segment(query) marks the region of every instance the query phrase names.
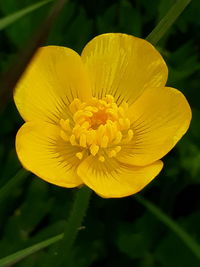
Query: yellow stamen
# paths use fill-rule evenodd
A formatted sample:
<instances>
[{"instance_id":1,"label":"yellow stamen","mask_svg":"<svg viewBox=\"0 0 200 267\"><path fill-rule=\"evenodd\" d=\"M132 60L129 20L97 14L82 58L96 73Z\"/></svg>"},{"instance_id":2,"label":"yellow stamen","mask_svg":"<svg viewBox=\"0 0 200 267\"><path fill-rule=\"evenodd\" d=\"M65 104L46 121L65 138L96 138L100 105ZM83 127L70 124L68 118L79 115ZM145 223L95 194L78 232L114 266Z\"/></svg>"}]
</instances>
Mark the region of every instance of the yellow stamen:
<instances>
[{"instance_id":1,"label":"yellow stamen","mask_svg":"<svg viewBox=\"0 0 200 267\"><path fill-rule=\"evenodd\" d=\"M113 103L114 101L114 97L111 95L105 95L107 96L103 99L108 103Z\"/></svg>"},{"instance_id":2,"label":"yellow stamen","mask_svg":"<svg viewBox=\"0 0 200 267\"><path fill-rule=\"evenodd\" d=\"M87 121L85 121L81 126L82 128L87 129L90 127L90 123Z\"/></svg>"},{"instance_id":3,"label":"yellow stamen","mask_svg":"<svg viewBox=\"0 0 200 267\"><path fill-rule=\"evenodd\" d=\"M80 147L81 152L75 154L77 158L82 159L84 151L87 150L87 154L90 154L94 156L98 156L99 161L104 162L106 158L102 155L102 151L103 152L107 153L110 158L116 157L117 153L121 150L121 144L127 143L131 141L133 137L133 131L130 127L130 121L128 117L128 105L125 101L119 106L115 102L114 97L110 95L107 95L101 99L93 98L86 103L76 99L69 105L69 108L72 113L73 120L65 119L67 120L61 119L60 122L61 129L60 130L60 135L63 140L70 143L74 146Z\"/></svg>"},{"instance_id":4,"label":"yellow stamen","mask_svg":"<svg viewBox=\"0 0 200 267\"><path fill-rule=\"evenodd\" d=\"M95 130L92 130L88 131L86 136L87 140L87 144L90 145L94 143L96 143L96 131Z\"/></svg>"},{"instance_id":5,"label":"yellow stamen","mask_svg":"<svg viewBox=\"0 0 200 267\"><path fill-rule=\"evenodd\" d=\"M103 156L99 156L98 160L99 158L99 161L104 162L105 161L105 157Z\"/></svg>"},{"instance_id":6,"label":"yellow stamen","mask_svg":"<svg viewBox=\"0 0 200 267\"><path fill-rule=\"evenodd\" d=\"M94 144L90 146L90 151L93 156L94 156L98 153L99 149L99 146Z\"/></svg>"},{"instance_id":7,"label":"yellow stamen","mask_svg":"<svg viewBox=\"0 0 200 267\"><path fill-rule=\"evenodd\" d=\"M127 118L125 118L124 123L125 129L129 129L130 127L130 120Z\"/></svg>"},{"instance_id":8,"label":"yellow stamen","mask_svg":"<svg viewBox=\"0 0 200 267\"><path fill-rule=\"evenodd\" d=\"M115 150L117 154L120 150L121 152L121 146L117 146L116 145Z\"/></svg>"},{"instance_id":9,"label":"yellow stamen","mask_svg":"<svg viewBox=\"0 0 200 267\"><path fill-rule=\"evenodd\" d=\"M118 117L118 116L114 110L112 109L108 109L106 113L112 117L112 119L116 120Z\"/></svg>"},{"instance_id":10,"label":"yellow stamen","mask_svg":"<svg viewBox=\"0 0 200 267\"><path fill-rule=\"evenodd\" d=\"M69 106L70 111L73 113L74 113L78 110L81 103L81 101L80 100L76 98L76 99L73 100L73 101Z\"/></svg>"},{"instance_id":11,"label":"yellow stamen","mask_svg":"<svg viewBox=\"0 0 200 267\"><path fill-rule=\"evenodd\" d=\"M60 124L63 130L67 131L71 131L70 122L69 124L69 119L66 120L62 119L60 120Z\"/></svg>"},{"instance_id":12,"label":"yellow stamen","mask_svg":"<svg viewBox=\"0 0 200 267\"><path fill-rule=\"evenodd\" d=\"M130 142L132 140L134 132L133 134L133 130L129 129L131 130L128 130L128 133L127 142Z\"/></svg>"},{"instance_id":13,"label":"yellow stamen","mask_svg":"<svg viewBox=\"0 0 200 267\"><path fill-rule=\"evenodd\" d=\"M85 147L86 147L86 135L85 134L81 134L80 139L79 143L80 141L80 146Z\"/></svg>"},{"instance_id":14,"label":"yellow stamen","mask_svg":"<svg viewBox=\"0 0 200 267\"><path fill-rule=\"evenodd\" d=\"M74 134L73 133L70 137L69 142L70 140L71 145L77 145L76 138Z\"/></svg>"},{"instance_id":15,"label":"yellow stamen","mask_svg":"<svg viewBox=\"0 0 200 267\"><path fill-rule=\"evenodd\" d=\"M121 131L119 131L116 133L116 137L113 143L116 144L117 144L121 141L122 137L122 135Z\"/></svg>"},{"instance_id":16,"label":"yellow stamen","mask_svg":"<svg viewBox=\"0 0 200 267\"><path fill-rule=\"evenodd\" d=\"M102 148L106 148L108 145L109 140L108 136L104 135L101 142L101 146Z\"/></svg>"},{"instance_id":17,"label":"yellow stamen","mask_svg":"<svg viewBox=\"0 0 200 267\"><path fill-rule=\"evenodd\" d=\"M109 157L111 158L116 156L117 154L115 150L111 150L108 154Z\"/></svg>"},{"instance_id":18,"label":"yellow stamen","mask_svg":"<svg viewBox=\"0 0 200 267\"><path fill-rule=\"evenodd\" d=\"M83 153L82 152L78 152L77 154L76 152L76 156L80 161L83 157Z\"/></svg>"},{"instance_id":19,"label":"yellow stamen","mask_svg":"<svg viewBox=\"0 0 200 267\"><path fill-rule=\"evenodd\" d=\"M60 134L61 138L65 141L69 141L69 136L66 134L67 133L62 130L60 132Z\"/></svg>"},{"instance_id":20,"label":"yellow stamen","mask_svg":"<svg viewBox=\"0 0 200 267\"><path fill-rule=\"evenodd\" d=\"M100 125L97 131L97 139L99 144L101 144L103 136L105 136L105 131L106 129L104 125Z\"/></svg>"}]
</instances>

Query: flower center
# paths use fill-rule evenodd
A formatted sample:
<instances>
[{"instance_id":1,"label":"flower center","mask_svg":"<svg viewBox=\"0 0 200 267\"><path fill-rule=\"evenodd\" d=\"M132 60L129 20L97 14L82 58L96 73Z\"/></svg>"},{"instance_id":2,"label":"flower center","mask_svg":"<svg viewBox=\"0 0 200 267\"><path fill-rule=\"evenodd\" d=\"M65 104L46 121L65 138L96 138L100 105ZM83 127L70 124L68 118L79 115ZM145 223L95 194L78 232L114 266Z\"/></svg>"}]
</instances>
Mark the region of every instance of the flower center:
<instances>
[{"instance_id":1,"label":"flower center","mask_svg":"<svg viewBox=\"0 0 200 267\"><path fill-rule=\"evenodd\" d=\"M73 115L73 120L67 119L68 120L60 119L61 130L60 134L63 140L67 142L71 143L72 146L77 146L80 148L80 152L76 153L77 158L82 159L85 153L88 153L94 156L98 155L98 159L101 161L105 161L105 155L111 158L116 156L121 149L121 145L130 142L133 136L133 132L130 128L130 121L127 116L128 104L125 102L119 106L114 102L114 98L110 95L106 95L106 97L100 100L96 98L92 98L89 103L82 102L78 99L74 99L74 101L70 104L69 108Z\"/></svg>"}]
</instances>

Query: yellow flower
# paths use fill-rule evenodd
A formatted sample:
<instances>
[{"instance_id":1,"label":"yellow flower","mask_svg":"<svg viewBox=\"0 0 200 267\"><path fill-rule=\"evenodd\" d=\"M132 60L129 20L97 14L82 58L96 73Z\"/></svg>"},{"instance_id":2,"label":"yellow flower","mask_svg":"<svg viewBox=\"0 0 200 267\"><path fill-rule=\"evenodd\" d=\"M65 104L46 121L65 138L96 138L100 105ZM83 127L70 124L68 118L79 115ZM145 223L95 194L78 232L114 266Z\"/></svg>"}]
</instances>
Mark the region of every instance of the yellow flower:
<instances>
[{"instance_id":1,"label":"yellow flower","mask_svg":"<svg viewBox=\"0 0 200 267\"><path fill-rule=\"evenodd\" d=\"M175 89L165 86L167 80L168 70L164 60L156 49L148 41L125 34L107 33L96 37L87 44L80 56L71 49L57 46L49 46L40 48L18 84L14 94L15 103L25 123L17 133L16 142L16 148L18 156L24 167L43 179L53 184L70 188L85 184L102 197L124 197L138 192L145 186L161 171L163 164L159 159L169 152L188 129L191 118L191 110L183 94Z\"/></svg>"}]
</instances>

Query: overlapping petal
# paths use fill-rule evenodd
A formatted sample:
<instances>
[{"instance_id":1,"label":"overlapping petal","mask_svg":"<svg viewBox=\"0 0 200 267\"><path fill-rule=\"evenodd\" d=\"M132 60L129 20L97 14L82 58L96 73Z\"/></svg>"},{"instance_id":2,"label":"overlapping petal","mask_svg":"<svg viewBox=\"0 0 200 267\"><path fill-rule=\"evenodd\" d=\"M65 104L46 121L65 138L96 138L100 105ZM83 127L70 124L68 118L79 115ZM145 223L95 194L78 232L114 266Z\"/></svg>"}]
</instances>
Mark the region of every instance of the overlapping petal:
<instances>
[{"instance_id":1,"label":"overlapping petal","mask_svg":"<svg viewBox=\"0 0 200 267\"><path fill-rule=\"evenodd\" d=\"M16 141L16 150L19 158L24 167L35 174L39 177L53 184L65 187L75 187L83 183L82 182L81 179L77 176L76 169L80 161L74 156L78 152L76 147L69 145L61 139L60 134L60 130L58 126L49 123L27 122L20 128L17 134Z\"/></svg>"},{"instance_id":2,"label":"overlapping petal","mask_svg":"<svg viewBox=\"0 0 200 267\"><path fill-rule=\"evenodd\" d=\"M169 152L186 132L189 126L191 119L191 110L189 105L183 94L179 91L175 89L166 87L167 88L151 88L145 91L143 95L129 108L129 113L132 123L132 128L134 132L134 136L132 142L122 147L122 151L119 154L118 159L125 163L141 166L149 164L161 158Z\"/></svg>"},{"instance_id":3,"label":"overlapping petal","mask_svg":"<svg viewBox=\"0 0 200 267\"><path fill-rule=\"evenodd\" d=\"M160 87L165 85L168 74L168 69L162 57L156 49L148 42L142 39L130 35L117 33L106 33L98 36L91 40L85 47L81 56L89 74L93 96L100 98L104 97L107 94L113 95L117 104L121 104L123 100L124 100L130 104L134 102L143 92L147 87Z\"/></svg>"},{"instance_id":4,"label":"overlapping petal","mask_svg":"<svg viewBox=\"0 0 200 267\"><path fill-rule=\"evenodd\" d=\"M25 121L35 121L39 120L49 122L56 122L62 118L68 117L68 107L75 97L86 101L91 95L88 78L81 57L75 52L68 48L56 46L48 46L39 49L16 87L14 94L14 100L21 115Z\"/></svg>"},{"instance_id":5,"label":"overlapping petal","mask_svg":"<svg viewBox=\"0 0 200 267\"><path fill-rule=\"evenodd\" d=\"M116 198L128 196L135 193L139 191L151 181L162 169L163 165L162 161L157 161L150 165L143 167L137 167L129 165L125 165L118 162L114 159L110 159L104 162L101 162L93 156L89 156L87 159L82 162L78 168L77 172L85 184L95 191L96 193L105 198Z\"/></svg>"}]
</instances>

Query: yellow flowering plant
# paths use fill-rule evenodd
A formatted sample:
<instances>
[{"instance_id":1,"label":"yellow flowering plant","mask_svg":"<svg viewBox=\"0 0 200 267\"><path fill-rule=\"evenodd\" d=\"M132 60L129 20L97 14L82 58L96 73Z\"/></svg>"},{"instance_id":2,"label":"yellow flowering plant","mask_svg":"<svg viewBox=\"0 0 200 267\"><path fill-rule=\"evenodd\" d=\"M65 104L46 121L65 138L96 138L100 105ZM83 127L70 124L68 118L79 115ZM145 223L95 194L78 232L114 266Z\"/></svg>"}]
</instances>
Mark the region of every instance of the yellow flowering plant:
<instances>
[{"instance_id":1,"label":"yellow flowering plant","mask_svg":"<svg viewBox=\"0 0 200 267\"><path fill-rule=\"evenodd\" d=\"M91 188L99 195L106 198L115 198L128 196L138 192L159 174L163 166L161 158L169 152L186 132L189 126L191 118L191 112L188 102L180 91L170 87L165 87L168 74L168 70L165 62L159 52L148 41L125 34L115 33L108 33L97 36L87 44L80 55L71 49L57 46L47 46L39 49L20 80L14 92L14 99L17 107L25 122L18 132L16 139L16 150L19 158L24 167L46 181L59 186L70 188L84 184Z\"/></svg>"}]
</instances>

